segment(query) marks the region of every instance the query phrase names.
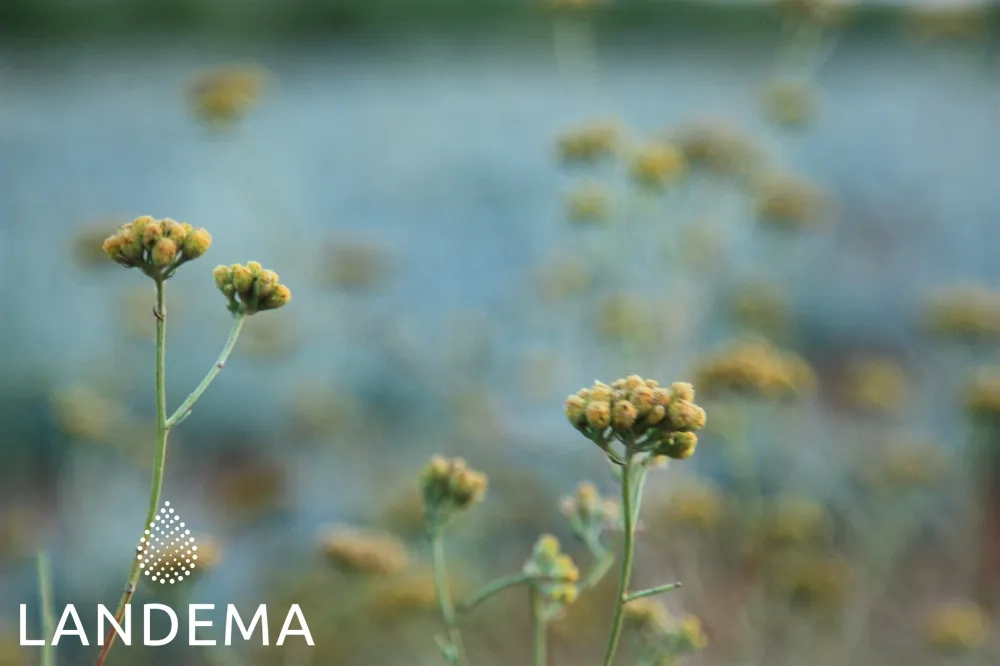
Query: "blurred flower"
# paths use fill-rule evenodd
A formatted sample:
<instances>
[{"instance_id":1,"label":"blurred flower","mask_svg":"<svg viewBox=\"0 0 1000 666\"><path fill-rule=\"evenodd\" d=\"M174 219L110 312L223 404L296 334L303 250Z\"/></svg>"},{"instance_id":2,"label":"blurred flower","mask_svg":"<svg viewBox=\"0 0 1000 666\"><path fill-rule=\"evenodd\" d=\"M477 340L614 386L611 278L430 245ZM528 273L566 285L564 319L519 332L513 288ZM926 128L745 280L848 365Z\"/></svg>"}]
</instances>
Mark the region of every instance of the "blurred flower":
<instances>
[{"instance_id":1,"label":"blurred flower","mask_svg":"<svg viewBox=\"0 0 1000 666\"><path fill-rule=\"evenodd\" d=\"M385 283L389 275L391 264L388 254L381 248L371 243L360 241L340 241L328 247L323 254L323 269L326 281L331 285L341 289L358 291L375 289Z\"/></svg>"},{"instance_id":2,"label":"blurred flower","mask_svg":"<svg viewBox=\"0 0 1000 666\"><path fill-rule=\"evenodd\" d=\"M584 259L574 255L567 255L553 258L536 271L535 280L539 291L544 298L551 301L565 299L586 289L591 282L592 276L592 269L590 264Z\"/></svg>"},{"instance_id":3,"label":"blurred flower","mask_svg":"<svg viewBox=\"0 0 1000 666\"><path fill-rule=\"evenodd\" d=\"M706 412L694 402L694 389L689 383L675 382L669 388L661 388L656 380L645 380L636 374L607 385L599 381L568 397L565 404L566 417L582 433L608 453L612 438L621 440L632 453L643 453L649 456L665 456L677 459L686 459L694 453L698 440L695 432L706 424Z\"/></svg>"},{"instance_id":4,"label":"blurred flower","mask_svg":"<svg viewBox=\"0 0 1000 666\"><path fill-rule=\"evenodd\" d=\"M588 224L608 222L610 215L610 198L606 189L600 183L588 182L578 186L568 194L566 202L567 214L570 221L574 223Z\"/></svg>"},{"instance_id":5,"label":"blurred flower","mask_svg":"<svg viewBox=\"0 0 1000 666\"><path fill-rule=\"evenodd\" d=\"M815 375L806 361L796 354L775 349L765 342L741 341L732 344L705 357L696 363L695 380L706 394L719 395L734 393L759 397L767 399L791 397L810 393L815 389L816 381Z\"/></svg>"},{"instance_id":6,"label":"blurred flower","mask_svg":"<svg viewBox=\"0 0 1000 666\"><path fill-rule=\"evenodd\" d=\"M761 223L781 229L794 230L815 228L823 221L828 205L826 195L813 184L797 176L785 175L772 175L761 180L757 194L757 213Z\"/></svg>"},{"instance_id":7,"label":"blurred flower","mask_svg":"<svg viewBox=\"0 0 1000 666\"><path fill-rule=\"evenodd\" d=\"M321 533L319 539L319 550L329 562L349 572L380 575L394 574L404 569L410 560L405 545L395 537L386 533L338 525L326 528Z\"/></svg>"},{"instance_id":8,"label":"blurred flower","mask_svg":"<svg viewBox=\"0 0 1000 666\"><path fill-rule=\"evenodd\" d=\"M777 285L760 283L743 284L733 295L731 302L732 315L735 321L743 327L751 331L765 335L777 337L787 331L789 323L789 305L785 294Z\"/></svg>"},{"instance_id":9,"label":"blurred flower","mask_svg":"<svg viewBox=\"0 0 1000 666\"><path fill-rule=\"evenodd\" d=\"M135 267L148 276L156 280L168 279L179 266L204 254L211 245L212 237L204 228L193 228L190 224L176 222L168 218L157 220L149 216L143 216L119 227L116 233L104 240L103 249L108 258L127 268Z\"/></svg>"},{"instance_id":10,"label":"blurred flower","mask_svg":"<svg viewBox=\"0 0 1000 666\"><path fill-rule=\"evenodd\" d=\"M420 474L420 484L426 516L431 523L439 519L446 519L451 512L470 508L483 500L489 483L486 475L468 467L462 458L446 458L435 454Z\"/></svg>"},{"instance_id":11,"label":"blurred flower","mask_svg":"<svg viewBox=\"0 0 1000 666\"><path fill-rule=\"evenodd\" d=\"M562 134L557 139L557 151L561 160L566 163L590 164L613 156L617 150L620 138L620 129L616 123L608 122L597 122L579 127Z\"/></svg>"},{"instance_id":12,"label":"blurred flower","mask_svg":"<svg viewBox=\"0 0 1000 666\"><path fill-rule=\"evenodd\" d=\"M424 611L435 612L439 609L433 571L427 568L420 568L414 571L405 571L388 578L373 593L368 603L372 618L384 622ZM463 597L461 581L456 581L453 576L449 576L448 584L453 596L457 598Z\"/></svg>"},{"instance_id":13,"label":"blurred flower","mask_svg":"<svg viewBox=\"0 0 1000 666\"><path fill-rule=\"evenodd\" d=\"M336 392L317 382L299 382L293 390L290 411L290 416L293 431L300 435L307 436L330 435L344 430L355 424L362 408L355 397Z\"/></svg>"},{"instance_id":14,"label":"blurred flower","mask_svg":"<svg viewBox=\"0 0 1000 666\"><path fill-rule=\"evenodd\" d=\"M936 289L926 297L923 314L925 328L935 335L971 341L991 341L1000 339L1000 292L981 285L961 285L952 287Z\"/></svg>"},{"instance_id":15,"label":"blurred flower","mask_svg":"<svg viewBox=\"0 0 1000 666\"><path fill-rule=\"evenodd\" d=\"M632 179L639 185L645 188L656 190L661 189L675 182L686 172L686 161L683 152L677 147L670 143L663 141L650 143L640 148L633 158L630 171Z\"/></svg>"},{"instance_id":16,"label":"blurred flower","mask_svg":"<svg viewBox=\"0 0 1000 666\"><path fill-rule=\"evenodd\" d=\"M629 602L624 606L625 620L625 630L634 638L642 663L671 665L680 656L704 649L709 642L699 618L690 614L675 619L658 601L651 598L640 598Z\"/></svg>"},{"instance_id":17,"label":"blurred flower","mask_svg":"<svg viewBox=\"0 0 1000 666\"><path fill-rule=\"evenodd\" d=\"M972 416L988 421L1000 421L1000 366L985 366L977 369L967 386L965 396L966 408Z\"/></svg>"},{"instance_id":18,"label":"blurred flower","mask_svg":"<svg viewBox=\"0 0 1000 666\"><path fill-rule=\"evenodd\" d=\"M843 558L836 556L806 554L782 560L776 568L777 582L783 592L793 604L803 606L821 608L828 608L840 605L844 600L852 581L852 572L850 566Z\"/></svg>"},{"instance_id":19,"label":"blurred flower","mask_svg":"<svg viewBox=\"0 0 1000 666\"><path fill-rule=\"evenodd\" d=\"M765 87L763 93L763 106L766 117L772 122L781 126L799 128L807 124L815 118L819 110L819 101L816 91L806 80L797 78L783 78L769 82Z\"/></svg>"},{"instance_id":20,"label":"blurred flower","mask_svg":"<svg viewBox=\"0 0 1000 666\"><path fill-rule=\"evenodd\" d=\"M851 406L864 411L886 414L896 413L903 407L907 398L909 379L904 369L890 359L878 358L856 360L848 364L841 388L844 398Z\"/></svg>"},{"instance_id":21,"label":"blurred flower","mask_svg":"<svg viewBox=\"0 0 1000 666\"><path fill-rule=\"evenodd\" d=\"M879 452L874 458L863 463L863 471L870 482L884 487L897 490L929 486L942 478L947 466L947 460L942 451L931 442L909 436L897 434L889 437L883 442Z\"/></svg>"},{"instance_id":22,"label":"blurred flower","mask_svg":"<svg viewBox=\"0 0 1000 666\"><path fill-rule=\"evenodd\" d=\"M77 386L58 390L51 396L51 407L54 420L64 434L96 442L106 442L126 420L126 411L120 403L104 395L97 389L86 386Z\"/></svg>"},{"instance_id":23,"label":"blurred flower","mask_svg":"<svg viewBox=\"0 0 1000 666\"><path fill-rule=\"evenodd\" d=\"M641 340L643 336L648 335L650 330L650 307L648 303L638 296L628 293L618 293L601 299L597 304L597 332L602 338L613 341L626 340Z\"/></svg>"},{"instance_id":24,"label":"blurred flower","mask_svg":"<svg viewBox=\"0 0 1000 666\"><path fill-rule=\"evenodd\" d=\"M970 602L953 602L940 605L934 609L926 621L924 628L924 634L927 644L939 652L948 653L961 653L974 650L982 646L988 638L990 621L983 609Z\"/></svg>"},{"instance_id":25,"label":"blurred flower","mask_svg":"<svg viewBox=\"0 0 1000 666\"><path fill-rule=\"evenodd\" d=\"M764 546L780 548L816 542L828 536L831 525L829 515L823 505L809 497L780 497L768 510L763 520L760 538Z\"/></svg>"},{"instance_id":26,"label":"blurred flower","mask_svg":"<svg viewBox=\"0 0 1000 666\"><path fill-rule=\"evenodd\" d=\"M220 265L214 269L213 274L217 286L229 302L228 308L231 312L251 315L261 311L275 309L285 306L291 299L291 292L288 287L280 283L278 274L273 271L264 269L258 262L250 261L246 265L234 264L228 267Z\"/></svg>"},{"instance_id":27,"label":"blurred flower","mask_svg":"<svg viewBox=\"0 0 1000 666\"><path fill-rule=\"evenodd\" d=\"M580 483L573 495L563 497L560 501L560 509L570 522L570 526L574 534L587 543L597 542L604 531L618 526L621 519L621 511L619 503L615 500L601 496L594 484L585 481Z\"/></svg>"},{"instance_id":28,"label":"blurred flower","mask_svg":"<svg viewBox=\"0 0 1000 666\"><path fill-rule=\"evenodd\" d=\"M698 530L709 530L717 526L722 514L722 498L716 486L705 479L695 478L687 478L678 483L672 490L656 513L661 515L664 523L672 527L690 528Z\"/></svg>"},{"instance_id":29,"label":"blurred flower","mask_svg":"<svg viewBox=\"0 0 1000 666\"><path fill-rule=\"evenodd\" d=\"M263 70L254 67L242 66L229 66L203 72L192 79L188 88L188 97L193 112L198 118L220 126L230 125L242 119L257 103L264 86L266 78Z\"/></svg>"},{"instance_id":30,"label":"blurred flower","mask_svg":"<svg viewBox=\"0 0 1000 666\"><path fill-rule=\"evenodd\" d=\"M766 158L752 138L721 120L707 119L683 126L673 134L673 139L684 154L687 162L696 168L705 168L730 177L743 178L759 171Z\"/></svg>"},{"instance_id":31,"label":"blurred flower","mask_svg":"<svg viewBox=\"0 0 1000 666\"><path fill-rule=\"evenodd\" d=\"M579 580L579 571L570 556L561 552L561 546L557 538L551 535L543 535L537 540L530 557L523 566L524 573L545 580L532 583L545 601L556 605L570 605L577 599L579 591L575 583Z\"/></svg>"},{"instance_id":32,"label":"blurred flower","mask_svg":"<svg viewBox=\"0 0 1000 666\"><path fill-rule=\"evenodd\" d=\"M287 479L287 472L280 464L264 459L256 459L242 455L240 460L224 460L222 469L212 476L212 489L225 510L235 512L234 518L252 518L271 511L279 507L286 495Z\"/></svg>"},{"instance_id":33,"label":"blurred flower","mask_svg":"<svg viewBox=\"0 0 1000 666\"><path fill-rule=\"evenodd\" d=\"M291 352L299 345L290 325L281 319L265 318L254 318L245 324L240 340L239 351L241 355L257 358L272 358L282 356Z\"/></svg>"}]
</instances>

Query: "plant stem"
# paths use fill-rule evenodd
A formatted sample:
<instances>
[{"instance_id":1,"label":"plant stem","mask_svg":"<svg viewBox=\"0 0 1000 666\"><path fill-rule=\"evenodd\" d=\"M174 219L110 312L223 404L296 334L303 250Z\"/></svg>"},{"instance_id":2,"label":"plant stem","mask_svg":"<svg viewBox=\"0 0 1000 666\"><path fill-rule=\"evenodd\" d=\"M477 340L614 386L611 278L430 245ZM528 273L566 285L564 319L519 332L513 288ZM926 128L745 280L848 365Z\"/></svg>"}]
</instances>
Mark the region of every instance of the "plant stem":
<instances>
[{"instance_id":1,"label":"plant stem","mask_svg":"<svg viewBox=\"0 0 1000 666\"><path fill-rule=\"evenodd\" d=\"M457 620L457 615L452 601L447 579L444 550L443 531L440 526L432 523L430 530L436 594L439 604L448 640L448 649L444 651L450 663L456 666L460 664L463 650L461 636Z\"/></svg>"},{"instance_id":2,"label":"plant stem","mask_svg":"<svg viewBox=\"0 0 1000 666\"><path fill-rule=\"evenodd\" d=\"M154 314L156 322L155 369L157 428L157 438L148 508L142 528L143 534L154 520L159 504L162 487L169 430L166 414L165 373L165 359L166 315L163 280L156 280L156 303ZM121 622L126 607L134 593L141 574L140 559L133 557L131 569L115 615L117 623ZM103 666L117 636L114 626L111 626L105 639L103 648L94 666Z\"/></svg>"},{"instance_id":3,"label":"plant stem","mask_svg":"<svg viewBox=\"0 0 1000 666\"><path fill-rule=\"evenodd\" d=\"M234 314L234 320L226 342L216 362L196 388L166 421L166 426L169 430L174 427L186 417L195 403L206 390L223 368L236 343L242 328L245 318L243 313Z\"/></svg>"},{"instance_id":4,"label":"plant stem","mask_svg":"<svg viewBox=\"0 0 1000 666\"><path fill-rule=\"evenodd\" d=\"M547 659L547 648L546 637L547 624L541 617L538 598L538 592L536 587L532 584L530 592L530 610L532 626L533 642L533 666L545 666Z\"/></svg>"},{"instance_id":5,"label":"plant stem","mask_svg":"<svg viewBox=\"0 0 1000 666\"><path fill-rule=\"evenodd\" d=\"M40 551L37 555L38 580L41 606L40 615L43 637L50 641L54 631L54 621L50 562L46 551ZM41 666L55 666L55 648L47 641L42 649L41 660Z\"/></svg>"},{"instance_id":6,"label":"plant stem","mask_svg":"<svg viewBox=\"0 0 1000 666\"><path fill-rule=\"evenodd\" d=\"M499 578L487 584L473 595L467 600L458 604L456 611L459 615L469 611L495 594L505 589L528 582L532 580L532 576L523 572L520 572Z\"/></svg>"},{"instance_id":7,"label":"plant stem","mask_svg":"<svg viewBox=\"0 0 1000 666\"><path fill-rule=\"evenodd\" d=\"M625 599L626 603L634 600L659 594L678 588L683 585L679 582L675 582L673 583L665 584L633 593L627 595Z\"/></svg>"},{"instance_id":8,"label":"plant stem","mask_svg":"<svg viewBox=\"0 0 1000 666\"><path fill-rule=\"evenodd\" d=\"M634 519L637 514L637 507L633 509L633 498L632 483L633 459L630 452L628 459L628 464L622 469L621 484L622 510L625 524L624 549L615 608L611 627L611 631L604 657L603 666L608 666L612 664L619 640L623 622L625 599L628 593L628 587L632 569L634 549L635 529Z\"/></svg>"}]
</instances>

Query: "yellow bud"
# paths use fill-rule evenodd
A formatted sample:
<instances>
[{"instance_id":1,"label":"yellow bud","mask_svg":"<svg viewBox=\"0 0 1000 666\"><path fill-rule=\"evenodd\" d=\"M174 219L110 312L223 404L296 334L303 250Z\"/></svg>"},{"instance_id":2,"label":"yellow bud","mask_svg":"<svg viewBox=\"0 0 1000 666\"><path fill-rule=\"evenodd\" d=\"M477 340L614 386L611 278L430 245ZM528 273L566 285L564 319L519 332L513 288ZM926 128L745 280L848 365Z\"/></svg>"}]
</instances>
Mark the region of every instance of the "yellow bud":
<instances>
[{"instance_id":1,"label":"yellow bud","mask_svg":"<svg viewBox=\"0 0 1000 666\"><path fill-rule=\"evenodd\" d=\"M565 413L570 422L576 426L580 426L585 416L586 400L577 395L571 395L566 399L565 406Z\"/></svg>"},{"instance_id":2,"label":"yellow bud","mask_svg":"<svg viewBox=\"0 0 1000 666\"><path fill-rule=\"evenodd\" d=\"M175 258L177 254L177 246L174 242L167 238L160 238L156 243L152 251L152 259L154 264L161 268L168 266Z\"/></svg>"},{"instance_id":3,"label":"yellow bud","mask_svg":"<svg viewBox=\"0 0 1000 666\"><path fill-rule=\"evenodd\" d=\"M695 394L693 386L689 383L683 382L674 382L671 386L671 391L674 398L678 400L689 401L693 401Z\"/></svg>"},{"instance_id":4,"label":"yellow bud","mask_svg":"<svg viewBox=\"0 0 1000 666\"><path fill-rule=\"evenodd\" d=\"M232 282L232 276L229 268L223 265L218 265L213 271L213 275L216 285L220 290L227 286L231 286Z\"/></svg>"},{"instance_id":5,"label":"yellow bud","mask_svg":"<svg viewBox=\"0 0 1000 666\"><path fill-rule=\"evenodd\" d=\"M183 243L187 234L187 233L183 225L169 218L161 221L161 226L165 237L171 240L180 247Z\"/></svg>"},{"instance_id":6,"label":"yellow bud","mask_svg":"<svg viewBox=\"0 0 1000 666\"><path fill-rule=\"evenodd\" d=\"M202 228L196 228L191 233L187 233L183 245L183 252L185 257L189 259L194 259L203 255L209 248L212 242L212 238L208 231Z\"/></svg>"},{"instance_id":7,"label":"yellow bud","mask_svg":"<svg viewBox=\"0 0 1000 666\"><path fill-rule=\"evenodd\" d=\"M163 236L163 230L161 225L159 222L151 221L145 224L142 238L144 244L147 249L152 250L156 244Z\"/></svg>"},{"instance_id":8,"label":"yellow bud","mask_svg":"<svg viewBox=\"0 0 1000 666\"><path fill-rule=\"evenodd\" d=\"M645 415L651 410L654 405L653 398L653 389L646 385L636 387L629 398L631 403L635 406L638 411L639 415Z\"/></svg>"},{"instance_id":9,"label":"yellow bud","mask_svg":"<svg viewBox=\"0 0 1000 666\"><path fill-rule=\"evenodd\" d=\"M291 299L291 291L286 285L279 284L275 286L274 290L258 307L263 310L277 309L287 304Z\"/></svg>"},{"instance_id":10,"label":"yellow bud","mask_svg":"<svg viewBox=\"0 0 1000 666\"><path fill-rule=\"evenodd\" d=\"M632 428L636 421L638 415L638 411L632 403L626 400L622 400L615 403L613 411L612 424L615 429L621 431L626 431Z\"/></svg>"},{"instance_id":11,"label":"yellow bud","mask_svg":"<svg viewBox=\"0 0 1000 666\"><path fill-rule=\"evenodd\" d=\"M150 216L140 216L127 225L126 226L131 228L134 234L140 241L144 241L144 236L145 228L150 224L155 223L155 219Z\"/></svg>"},{"instance_id":12,"label":"yellow bud","mask_svg":"<svg viewBox=\"0 0 1000 666\"><path fill-rule=\"evenodd\" d=\"M245 298L249 297L250 292L253 285L253 275L249 266L244 266L237 264L233 264L230 269L232 284L235 290L241 297Z\"/></svg>"},{"instance_id":13,"label":"yellow bud","mask_svg":"<svg viewBox=\"0 0 1000 666\"><path fill-rule=\"evenodd\" d=\"M119 236L111 236L106 239L103 244L103 249L109 258L119 263L123 263L128 264L128 261L121 255L121 240Z\"/></svg>"},{"instance_id":14,"label":"yellow bud","mask_svg":"<svg viewBox=\"0 0 1000 666\"><path fill-rule=\"evenodd\" d=\"M588 402L585 413L587 422L592 428L605 429L611 422L611 410L609 402L597 401Z\"/></svg>"}]
</instances>

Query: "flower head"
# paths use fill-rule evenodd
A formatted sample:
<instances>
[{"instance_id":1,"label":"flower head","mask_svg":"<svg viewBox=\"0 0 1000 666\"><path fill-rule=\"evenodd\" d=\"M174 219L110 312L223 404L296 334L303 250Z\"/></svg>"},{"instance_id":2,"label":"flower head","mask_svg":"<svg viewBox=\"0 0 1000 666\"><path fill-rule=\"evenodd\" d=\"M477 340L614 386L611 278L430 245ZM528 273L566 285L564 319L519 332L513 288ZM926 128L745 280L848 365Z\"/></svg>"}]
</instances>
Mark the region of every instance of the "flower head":
<instances>
[{"instance_id":1,"label":"flower head","mask_svg":"<svg viewBox=\"0 0 1000 666\"><path fill-rule=\"evenodd\" d=\"M620 130L616 123L605 122L600 122L578 127L559 136L557 140L557 152L563 162L573 164L590 164L612 156L617 151L620 138Z\"/></svg>"},{"instance_id":2,"label":"flower head","mask_svg":"<svg viewBox=\"0 0 1000 666\"><path fill-rule=\"evenodd\" d=\"M989 618L981 608L970 602L952 602L937 607L927 619L924 628L925 639L929 646L940 652L949 653L962 653L977 649L985 642L989 634Z\"/></svg>"},{"instance_id":3,"label":"flower head","mask_svg":"<svg viewBox=\"0 0 1000 666\"><path fill-rule=\"evenodd\" d=\"M994 341L1000 338L1000 292L984 286L976 285L961 285L935 290L927 299L924 308L924 326L931 333L937 336L972 342Z\"/></svg>"},{"instance_id":4,"label":"flower head","mask_svg":"<svg viewBox=\"0 0 1000 666\"><path fill-rule=\"evenodd\" d=\"M579 571L570 556L561 552L561 545L557 538L551 535L542 535L536 542L530 557L525 563L523 569L524 573L539 579L534 584L544 600L554 604L565 605L573 603L578 598L578 590L576 583L579 579Z\"/></svg>"},{"instance_id":5,"label":"flower head","mask_svg":"<svg viewBox=\"0 0 1000 666\"><path fill-rule=\"evenodd\" d=\"M616 500L601 496L594 484L585 481L579 484L574 494L561 498L560 507L562 512L570 522L570 527L577 536L587 542L598 539L602 532L619 524L621 510L619 504Z\"/></svg>"},{"instance_id":6,"label":"flower head","mask_svg":"<svg viewBox=\"0 0 1000 666\"><path fill-rule=\"evenodd\" d=\"M828 201L824 192L811 183L797 176L785 175L775 175L762 180L758 189L757 214L762 223L779 229L790 230L811 229L821 225L828 210Z\"/></svg>"},{"instance_id":7,"label":"flower head","mask_svg":"<svg viewBox=\"0 0 1000 666\"><path fill-rule=\"evenodd\" d=\"M251 261L245 265L235 264L228 267L220 265L212 272L217 286L228 299L230 312L251 315L261 311L280 308L291 300L291 293L287 286L280 283L278 274L273 271L265 269L258 263Z\"/></svg>"},{"instance_id":8,"label":"flower head","mask_svg":"<svg viewBox=\"0 0 1000 666\"><path fill-rule=\"evenodd\" d=\"M256 104L264 85L265 79L264 73L258 68L232 66L207 71L194 78L189 85L188 95L193 113L200 119L220 125L229 125L241 119Z\"/></svg>"},{"instance_id":9,"label":"flower head","mask_svg":"<svg viewBox=\"0 0 1000 666\"><path fill-rule=\"evenodd\" d=\"M738 341L704 358L696 365L695 372L696 381L706 393L716 395L736 393L767 398L782 398L811 393L815 387L816 381L814 373L804 359L796 354L777 350L766 342L750 341Z\"/></svg>"},{"instance_id":10,"label":"flower head","mask_svg":"<svg viewBox=\"0 0 1000 666\"><path fill-rule=\"evenodd\" d=\"M684 154L676 145L663 141L657 141L649 144L641 148L633 158L631 169L631 177L639 185L645 188L656 190L662 189L679 179L686 171L686 162Z\"/></svg>"},{"instance_id":11,"label":"flower head","mask_svg":"<svg viewBox=\"0 0 1000 666\"><path fill-rule=\"evenodd\" d=\"M672 664L678 657L703 649L707 646L708 640L699 618L688 613L680 617L673 616L657 601L651 598L640 598L628 602L624 609L625 627L632 637L645 663Z\"/></svg>"},{"instance_id":12,"label":"flower head","mask_svg":"<svg viewBox=\"0 0 1000 666\"><path fill-rule=\"evenodd\" d=\"M402 542L390 534L337 525L326 529L320 535L318 544L321 552L331 563L350 572L383 575L393 574L404 569L409 559L407 549Z\"/></svg>"},{"instance_id":13,"label":"flower head","mask_svg":"<svg viewBox=\"0 0 1000 666\"><path fill-rule=\"evenodd\" d=\"M447 517L452 511L468 509L483 500L489 483L486 475L471 468L460 458L447 458L440 456L433 456L420 475L420 484L426 516L432 521L442 517Z\"/></svg>"},{"instance_id":14,"label":"flower head","mask_svg":"<svg viewBox=\"0 0 1000 666\"><path fill-rule=\"evenodd\" d=\"M204 229L193 227L189 224L176 222L170 219L157 220L148 216L143 216L121 226L115 234L105 239L103 249L106 255L115 262L126 267L136 267L154 279L161 280L171 277L179 266L204 254L212 243L211 235Z\"/></svg>"},{"instance_id":15,"label":"flower head","mask_svg":"<svg viewBox=\"0 0 1000 666\"><path fill-rule=\"evenodd\" d=\"M770 82L763 91L763 103L765 115L774 123L781 126L791 128L802 128L815 118L819 110L819 103L815 90L807 81L797 78L782 78Z\"/></svg>"}]
</instances>

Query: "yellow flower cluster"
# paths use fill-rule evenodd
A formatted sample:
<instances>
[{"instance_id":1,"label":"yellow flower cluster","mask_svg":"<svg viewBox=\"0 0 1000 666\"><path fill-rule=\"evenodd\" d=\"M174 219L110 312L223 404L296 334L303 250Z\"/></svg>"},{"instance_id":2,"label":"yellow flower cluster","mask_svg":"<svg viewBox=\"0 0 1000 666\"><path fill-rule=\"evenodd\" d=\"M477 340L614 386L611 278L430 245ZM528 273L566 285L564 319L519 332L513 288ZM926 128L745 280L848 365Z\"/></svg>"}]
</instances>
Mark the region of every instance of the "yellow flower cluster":
<instances>
[{"instance_id":1,"label":"yellow flower cluster","mask_svg":"<svg viewBox=\"0 0 1000 666\"><path fill-rule=\"evenodd\" d=\"M674 140L683 153L688 163L695 167L702 167L730 177L743 178L756 172L765 159L763 154L752 138L746 135L722 121L710 119L693 123L682 127L674 134Z\"/></svg>"},{"instance_id":2,"label":"yellow flower cluster","mask_svg":"<svg viewBox=\"0 0 1000 666\"><path fill-rule=\"evenodd\" d=\"M791 175L775 175L762 180L758 188L757 197L757 214L762 223L781 229L792 230L815 228L821 224L828 207L827 199L825 193L811 183L799 177Z\"/></svg>"},{"instance_id":3,"label":"yellow flower cluster","mask_svg":"<svg viewBox=\"0 0 1000 666\"><path fill-rule=\"evenodd\" d=\"M462 458L445 458L441 456L433 456L420 475L420 486L426 514L431 519L440 515L445 515L453 510L464 510L482 501L487 491L488 479L486 475L468 467Z\"/></svg>"},{"instance_id":4,"label":"yellow flower cluster","mask_svg":"<svg viewBox=\"0 0 1000 666\"><path fill-rule=\"evenodd\" d=\"M804 359L796 354L777 350L765 342L745 341L732 344L710 355L697 363L694 374L697 382L705 393L715 395L734 393L770 398L780 398L809 393L815 389L816 379L813 371Z\"/></svg>"},{"instance_id":5,"label":"yellow flower cluster","mask_svg":"<svg viewBox=\"0 0 1000 666\"><path fill-rule=\"evenodd\" d=\"M722 513L722 498L717 488L706 480L688 479L678 485L670 494L662 510L662 514L666 523L673 526L707 530L714 528L720 521Z\"/></svg>"},{"instance_id":6,"label":"yellow flower cluster","mask_svg":"<svg viewBox=\"0 0 1000 666\"><path fill-rule=\"evenodd\" d=\"M966 408L973 416L987 420L993 420L1000 419L1000 366L987 366L978 369L967 385L965 397Z\"/></svg>"},{"instance_id":7,"label":"yellow flower cluster","mask_svg":"<svg viewBox=\"0 0 1000 666\"><path fill-rule=\"evenodd\" d=\"M251 315L261 311L276 309L286 305L291 299L291 293L288 287L280 283L278 274L273 271L265 269L257 262L250 261L245 265L217 266L212 273L216 284L229 301L229 310L234 313Z\"/></svg>"},{"instance_id":8,"label":"yellow flower cluster","mask_svg":"<svg viewBox=\"0 0 1000 666\"><path fill-rule=\"evenodd\" d=\"M928 618L924 627L924 636L929 646L943 653L960 653L975 650L985 642L989 634L989 618L981 608L970 602L953 602L938 606Z\"/></svg>"},{"instance_id":9,"label":"yellow flower cluster","mask_svg":"<svg viewBox=\"0 0 1000 666\"><path fill-rule=\"evenodd\" d=\"M628 602L624 609L625 626L635 639L644 663L672 664L677 657L704 649L709 642L699 618L690 614L675 618L658 602L650 598L640 598Z\"/></svg>"},{"instance_id":10,"label":"yellow flower cluster","mask_svg":"<svg viewBox=\"0 0 1000 666\"><path fill-rule=\"evenodd\" d=\"M225 67L202 73L192 80L189 87L189 100L195 115L200 119L221 124L228 124L238 121L257 103L265 81L264 73L257 68L245 67Z\"/></svg>"},{"instance_id":11,"label":"yellow flower cluster","mask_svg":"<svg viewBox=\"0 0 1000 666\"><path fill-rule=\"evenodd\" d=\"M694 388L688 383L676 382L668 388L663 388L654 380L646 380L635 374L608 385L599 381L567 398L565 405L566 416L574 426L606 450L611 437L616 438L630 448L632 453L644 452L654 456L664 455L676 459L689 458L694 452L698 441L695 432L706 424L706 412L694 402Z\"/></svg>"},{"instance_id":12,"label":"yellow flower cluster","mask_svg":"<svg viewBox=\"0 0 1000 666\"><path fill-rule=\"evenodd\" d=\"M775 80L766 85L763 92L763 106L766 117L772 122L778 125L791 128L801 128L814 119L819 111L819 103L815 90L806 80L797 78L784 78Z\"/></svg>"},{"instance_id":13,"label":"yellow flower cluster","mask_svg":"<svg viewBox=\"0 0 1000 666\"><path fill-rule=\"evenodd\" d=\"M618 148L621 133L618 124L607 122L601 122L587 125L565 133L557 138L557 151L561 160L566 163L584 164L593 163L613 156Z\"/></svg>"},{"instance_id":14,"label":"yellow flower cluster","mask_svg":"<svg viewBox=\"0 0 1000 666\"><path fill-rule=\"evenodd\" d=\"M660 190L671 184L685 174L687 167L683 152L673 144L663 141L650 143L640 148L633 157L630 172L632 179L642 187L653 190Z\"/></svg>"},{"instance_id":15,"label":"yellow flower cluster","mask_svg":"<svg viewBox=\"0 0 1000 666\"><path fill-rule=\"evenodd\" d=\"M603 223L608 221L610 214L610 198L605 188L601 184L588 182L579 186L567 195L566 207L569 220L575 223Z\"/></svg>"},{"instance_id":16,"label":"yellow flower cluster","mask_svg":"<svg viewBox=\"0 0 1000 666\"><path fill-rule=\"evenodd\" d=\"M409 557L406 547L401 541L387 533L364 530L340 525L327 528L320 535L318 544L321 554L331 563L349 572L382 575L387 575L399 572L407 566Z\"/></svg>"},{"instance_id":17,"label":"yellow flower cluster","mask_svg":"<svg viewBox=\"0 0 1000 666\"><path fill-rule=\"evenodd\" d=\"M620 506L616 500L601 496L594 484L587 482L581 482L578 486L574 495L563 497L560 502L560 507L563 514L569 519L571 528L575 534L586 542L598 538L605 529L616 526L620 521Z\"/></svg>"},{"instance_id":18,"label":"yellow flower cluster","mask_svg":"<svg viewBox=\"0 0 1000 666\"><path fill-rule=\"evenodd\" d=\"M983 286L973 285L963 285L954 287L939 289L930 294L924 306L924 320L925 328L935 335L971 341L997 340L1000 336L1000 292Z\"/></svg>"},{"instance_id":19,"label":"yellow flower cluster","mask_svg":"<svg viewBox=\"0 0 1000 666\"><path fill-rule=\"evenodd\" d=\"M576 583L579 579L579 570L569 555L561 552L561 545L556 537L547 534L541 536L536 542L530 557L524 564L523 573L538 579L534 584L541 595L546 601L564 605L572 604L577 598L579 593Z\"/></svg>"},{"instance_id":20,"label":"yellow flower cluster","mask_svg":"<svg viewBox=\"0 0 1000 666\"><path fill-rule=\"evenodd\" d=\"M176 222L170 219L156 220L149 216L143 216L119 227L118 232L105 240L103 246L104 253L115 262L126 267L136 267L155 279L167 279L182 264L203 255L211 245L212 237L204 228L193 228L190 224Z\"/></svg>"},{"instance_id":21,"label":"yellow flower cluster","mask_svg":"<svg viewBox=\"0 0 1000 666\"><path fill-rule=\"evenodd\" d=\"M864 411L886 414L894 413L904 406L907 397L908 379L906 372L894 361L882 357L853 361L847 366L842 389L843 397L851 406Z\"/></svg>"}]
</instances>

